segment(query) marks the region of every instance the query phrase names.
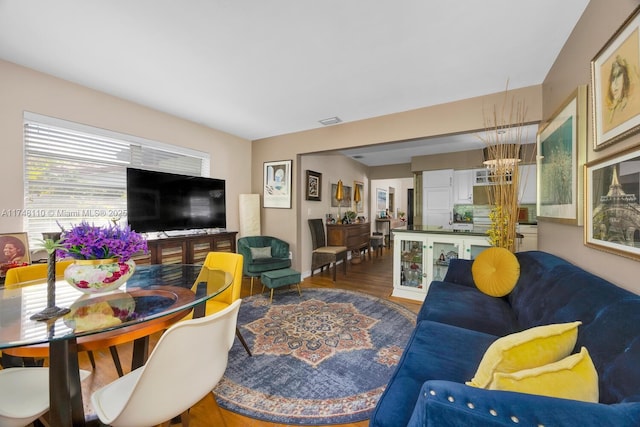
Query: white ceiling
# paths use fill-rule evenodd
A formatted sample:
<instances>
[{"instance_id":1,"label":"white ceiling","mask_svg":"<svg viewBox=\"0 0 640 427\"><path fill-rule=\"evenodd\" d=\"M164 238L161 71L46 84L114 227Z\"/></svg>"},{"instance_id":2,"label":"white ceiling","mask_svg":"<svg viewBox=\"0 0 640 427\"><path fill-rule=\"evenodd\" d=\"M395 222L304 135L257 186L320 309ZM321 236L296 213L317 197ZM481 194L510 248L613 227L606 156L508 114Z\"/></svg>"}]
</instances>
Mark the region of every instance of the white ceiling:
<instances>
[{"instance_id":1,"label":"white ceiling","mask_svg":"<svg viewBox=\"0 0 640 427\"><path fill-rule=\"evenodd\" d=\"M510 89L541 84L589 0L439 0L181 0L0 0L0 58L251 140L321 127L319 120L336 116L347 122L503 91L508 80Z\"/></svg>"}]
</instances>

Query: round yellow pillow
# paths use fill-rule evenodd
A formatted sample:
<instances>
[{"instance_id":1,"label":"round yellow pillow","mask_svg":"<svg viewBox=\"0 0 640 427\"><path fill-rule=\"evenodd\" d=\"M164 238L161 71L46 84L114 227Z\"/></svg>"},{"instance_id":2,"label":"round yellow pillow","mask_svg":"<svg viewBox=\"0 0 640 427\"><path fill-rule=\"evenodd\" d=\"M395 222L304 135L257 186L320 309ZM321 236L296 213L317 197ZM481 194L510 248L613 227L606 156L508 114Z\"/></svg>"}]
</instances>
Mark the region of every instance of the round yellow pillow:
<instances>
[{"instance_id":1,"label":"round yellow pillow","mask_svg":"<svg viewBox=\"0 0 640 427\"><path fill-rule=\"evenodd\" d=\"M515 255L510 251L504 248L498 247L491 247L481 252L475 259L472 265L472 274L475 285L481 292L494 297L501 297L510 293L517 283L520 273L520 268L519 263Z\"/></svg>"}]
</instances>

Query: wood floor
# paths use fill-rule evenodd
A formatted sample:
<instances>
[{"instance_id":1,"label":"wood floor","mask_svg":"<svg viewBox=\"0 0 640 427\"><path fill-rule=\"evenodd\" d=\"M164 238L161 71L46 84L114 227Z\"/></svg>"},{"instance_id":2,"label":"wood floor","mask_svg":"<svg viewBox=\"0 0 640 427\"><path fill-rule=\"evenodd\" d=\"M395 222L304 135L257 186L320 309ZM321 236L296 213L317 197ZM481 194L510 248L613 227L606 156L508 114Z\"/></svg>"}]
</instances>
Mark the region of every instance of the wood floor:
<instances>
[{"instance_id":1,"label":"wood floor","mask_svg":"<svg viewBox=\"0 0 640 427\"><path fill-rule=\"evenodd\" d=\"M417 313L421 304L417 302L389 297L392 290L392 253L391 249L385 249L382 256L373 256L371 261L367 258L359 264L348 264L346 277L342 272L342 268L338 269L336 282L332 282L331 275L325 270L321 275L318 271L314 276L304 280L301 287L304 293L304 288L337 288L358 291L397 302ZM224 426L229 427L285 427L289 425L271 423L244 417L220 408L211 393L191 409L190 416L190 425L196 427ZM94 352L96 358L97 368L89 378L83 382L83 396L87 412L93 412L90 406L90 395L92 391L114 380L117 376L109 351L105 350ZM121 345L118 350L126 373L131 359L131 345ZM80 354L80 361L81 368L91 370L87 355ZM250 282L246 278L243 283L242 297L249 296ZM368 425L368 420L359 423L343 424L342 427L364 427ZM274 298L278 299L276 290ZM254 293L256 287L254 281Z\"/></svg>"}]
</instances>

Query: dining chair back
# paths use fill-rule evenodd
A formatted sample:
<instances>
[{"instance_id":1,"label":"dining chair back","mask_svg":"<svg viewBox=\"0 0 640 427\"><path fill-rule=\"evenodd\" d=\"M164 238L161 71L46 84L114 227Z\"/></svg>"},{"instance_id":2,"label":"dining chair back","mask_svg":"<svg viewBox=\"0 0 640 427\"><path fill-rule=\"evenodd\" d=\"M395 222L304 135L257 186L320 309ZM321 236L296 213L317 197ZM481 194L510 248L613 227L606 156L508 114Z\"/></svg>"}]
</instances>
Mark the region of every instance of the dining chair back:
<instances>
[{"instance_id":1,"label":"dining chair back","mask_svg":"<svg viewBox=\"0 0 640 427\"><path fill-rule=\"evenodd\" d=\"M22 427L28 425L46 413L49 409L49 369L45 367L15 367L0 370L0 427ZM90 375L90 371L80 370L80 378L84 379Z\"/></svg>"},{"instance_id":2,"label":"dining chair back","mask_svg":"<svg viewBox=\"0 0 640 427\"><path fill-rule=\"evenodd\" d=\"M322 219L309 219L308 222L310 228L312 240L312 245L311 276L313 276L314 270L320 268L322 273L325 266L329 266L333 265L333 281L337 280L336 279L337 262L342 260L344 273L346 275L347 246L326 246L325 228Z\"/></svg>"},{"instance_id":3,"label":"dining chair back","mask_svg":"<svg viewBox=\"0 0 640 427\"><path fill-rule=\"evenodd\" d=\"M141 427L160 424L186 412L195 404L212 391L223 375L227 365L229 351L232 346L241 299L237 299L225 309L209 316L182 321L171 326L160 338L145 365L127 374L93 393L90 399L98 417L102 423L114 426Z\"/></svg>"},{"instance_id":4,"label":"dining chair back","mask_svg":"<svg viewBox=\"0 0 640 427\"><path fill-rule=\"evenodd\" d=\"M40 279L47 279L48 267L45 262L40 264L32 264L27 266L17 267L7 270L5 281L5 288L10 289L15 288L20 283L34 281ZM20 358L3 355L3 365L33 365L34 362L25 358ZM119 376L123 376L123 372L118 352L115 345L110 345L109 348L112 359ZM73 260L62 260L56 262L56 277L62 277L67 266L74 262ZM96 368L95 359L92 350L86 350L91 364L94 370ZM86 351L80 345L78 351Z\"/></svg>"},{"instance_id":5,"label":"dining chair back","mask_svg":"<svg viewBox=\"0 0 640 427\"><path fill-rule=\"evenodd\" d=\"M48 267L46 263L40 263L38 264L33 264L26 266L17 267L7 270L4 284L6 288L10 288L15 287L16 284L45 278L47 277L47 269ZM56 276L60 277L64 275L64 271L74 260L65 260L56 262Z\"/></svg>"}]
</instances>

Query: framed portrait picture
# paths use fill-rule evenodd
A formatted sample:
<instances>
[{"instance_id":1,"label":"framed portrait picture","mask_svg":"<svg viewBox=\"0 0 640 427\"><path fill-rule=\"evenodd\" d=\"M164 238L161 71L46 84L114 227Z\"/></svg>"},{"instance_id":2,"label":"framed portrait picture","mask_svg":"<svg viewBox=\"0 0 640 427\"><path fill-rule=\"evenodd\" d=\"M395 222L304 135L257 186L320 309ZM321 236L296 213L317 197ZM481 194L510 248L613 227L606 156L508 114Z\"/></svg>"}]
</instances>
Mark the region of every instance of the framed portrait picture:
<instances>
[{"instance_id":1,"label":"framed portrait picture","mask_svg":"<svg viewBox=\"0 0 640 427\"><path fill-rule=\"evenodd\" d=\"M263 193L263 208L291 208L292 182L292 160L281 160L283 161L264 162Z\"/></svg>"},{"instance_id":2,"label":"framed portrait picture","mask_svg":"<svg viewBox=\"0 0 640 427\"><path fill-rule=\"evenodd\" d=\"M387 210L387 192L386 190L377 188L376 191L376 209L378 212Z\"/></svg>"},{"instance_id":3,"label":"framed portrait picture","mask_svg":"<svg viewBox=\"0 0 640 427\"><path fill-rule=\"evenodd\" d=\"M20 232L18 233L14 233L0 234L0 267L0 275L4 276L8 267L13 266L31 263L27 232Z\"/></svg>"},{"instance_id":4,"label":"framed portrait picture","mask_svg":"<svg viewBox=\"0 0 640 427\"><path fill-rule=\"evenodd\" d=\"M630 150L589 163L585 167L586 184L585 193L585 216L584 239L586 245L592 247L632 258L640 259L640 146Z\"/></svg>"},{"instance_id":5,"label":"framed portrait picture","mask_svg":"<svg viewBox=\"0 0 640 427\"><path fill-rule=\"evenodd\" d=\"M537 218L569 224L582 225L583 186L582 169L586 159L587 107L587 88L585 84L578 88L550 119L537 133Z\"/></svg>"},{"instance_id":6,"label":"framed portrait picture","mask_svg":"<svg viewBox=\"0 0 640 427\"><path fill-rule=\"evenodd\" d=\"M637 8L593 59L591 63L593 118L594 130L594 150L599 150L640 130L640 77L637 72L640 68L640 8Z\"/></svg>"},{"instance_id":7,"label":"framed portrait picture","mask_svg":"<svg viewBox=\"0 0 640 427\"><path fill-rule=\"evenodd\" d=\"M355 209L357 213L364 213L364 183L358 181L354 181L354 197Z\"/></svg>"},{"instance_id":8,"label":"framed portrait picture","mask_svg":"<svg viewBox=\"0 0 640 427\"><path fill-rule=\"evenodd\" d=\"M337 183L335 184L331 184L331 207L344 207L351 208L352 192L352 188L348 186L343 185L343 198L339 204L336 198Z\"/></svg>"},{"instance_id":9,"label":"framed portrait picture","mask_svg":"<svg viewBox=\"0 0 640 427\"><path fill-rule=\"evenodd\" d=\"M306 172L306 200L317 201L321 201L322 175L321 173L308 170Z\"/></svg>"}]
</instances>

